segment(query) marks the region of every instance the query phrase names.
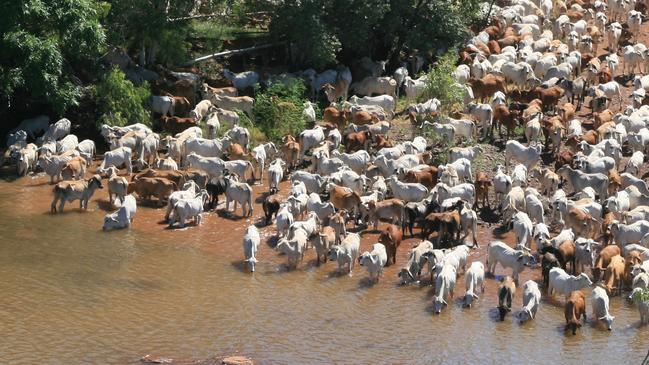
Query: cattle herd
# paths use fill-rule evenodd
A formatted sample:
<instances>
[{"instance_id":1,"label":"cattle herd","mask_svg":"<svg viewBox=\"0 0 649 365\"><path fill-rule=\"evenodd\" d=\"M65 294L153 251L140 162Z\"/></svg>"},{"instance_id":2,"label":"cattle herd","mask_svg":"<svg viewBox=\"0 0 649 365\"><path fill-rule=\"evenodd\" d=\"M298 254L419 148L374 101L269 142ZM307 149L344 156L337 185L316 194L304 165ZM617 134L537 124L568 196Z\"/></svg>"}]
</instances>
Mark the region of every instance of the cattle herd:
<instances>
[{"instance_id":1,"label":"cattle herd","mask_svg":"<svg viewBox=\"0 0 649 365\"><path fill-rule=\"evenodd\" d=\"M255 72L223 72L233 87L211 88L195 73L171 73L177 80L166 84L169 92L150 98L151 111L160 115L164 138L140 123L123 127L101 126L101 133L109 147L94 175L86 176L96 152L94 141L77 139L67 118L51 124L45 115L25 120L9 136L7 154L20 176L40 167L55 183L51 212L62 212L66 202L77 200L85 210L93 193L107 182L110 203L120 208L104 218L103 230L129 227L136 213L136 200L154 199L167 206L165 217L170 226L184 227L189 220L200 226L202 214L219 205L219 195L225 195L225 211L240 204L242 217L253 216L253 191L248 182L269 186L263 205L266 226L275 223L278 241L275 250L286 255L290 269L298 267L307 249L314 247L318 264L331 260L351 277L356 262L368 269L371 282L379 281L385 266L396 263L397 250L405 234L422 238L408 253L408 260L398 273L401 283L417 282L428 274L435 289L434 312L439 314L453 293L459 273L465 275L464 307L470 307L484 289L485 277L499 265L512 272L498 286L500 319L510 312L522 270L540 268L542 281L523 282L523 307L515 316L521 322L535 319L541 299L541 287L547 287L547 296L565 295L566 328L574 333L586 317L586 299L581 289L592 286L592 317L611 330L614 318L609 312L609 296L627 294L639 310L642 324L649 323L649 303L643 293L649 286L649 188L641 177L649 140L649 107L645 106L649 82L649 50L638 39L647 4L631 0L572 0L516 0L506 7L494 6L495 15L490 25L476 34L461 51L453 77L465 92L464 108L442 117L442 103L434 98L421 103L413 103L425 91L426 77L410 78L420 72L422 58L417 56L385 77L386 62L359 61L364 76L357 79L345 65L321 73L311 70L263 79ZM313 103L305 103L303 116L315 126L277 141L251 146L250 132L239 124L237 110L252 115L253 97L238 95L258 83L281 82L302 77L314 99L322 90L330 103L317 122ZM478 216L485 211L494 212L505 229L514 231L515 247L496 240L488 243L485 264L475 260L466 269L469 252L479 247ZM243 238L244 263L254 273L261 239L257 226L249 225ZM478 141L504 144L505 163L492 169L476 168L485 151ZM361 230L379 227L379 221L387 222L370 251L360 253ZM399 143L390 137L400 116L409 121L414 137ZM410 105L397 113L395 103L402 89ZM281 180L291 181L288 197L278 195ZM437 138L435 146L420 134L430 130ZM178 85L192 85L190 92L178 97ZM632 83L629 104L621 84Z\"/></svg>"}]
</instances>

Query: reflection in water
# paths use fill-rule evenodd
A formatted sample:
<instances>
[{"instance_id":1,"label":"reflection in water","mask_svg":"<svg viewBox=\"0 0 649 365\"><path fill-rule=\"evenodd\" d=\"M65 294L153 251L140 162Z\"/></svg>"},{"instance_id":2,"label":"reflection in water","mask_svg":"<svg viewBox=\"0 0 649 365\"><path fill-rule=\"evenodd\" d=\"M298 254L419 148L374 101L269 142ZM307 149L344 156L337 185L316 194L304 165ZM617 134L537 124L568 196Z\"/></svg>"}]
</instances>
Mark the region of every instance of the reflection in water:
<instances>
[{"instance_id":1,"label":"reflection in water","mask_svg":"<svg viewBox=\"0 0 649 365\"><path fill-rule=\"evenodd\" d=\"M496 281L488 278L486 291L472 309L461 309L464 278L459 278L454 301L438 317L430 313L434 293L430 286L399 286L396 274L415 238L404 242L399 251L397 265L389 268L377 286L365 286L366 271L357 266L353 277L333 275L334 262L317 267L312 251L297 271L286 272L285 257L277 255L265 242L260 249L258 271L253 275L242 272L241 238L248 221L223 219L214 214L206 216L203 227L169 231L160 222L164 209L140 208L131 230L105 233L100 230L104 213L97 202L107 200L106 190L98 192L88 212L79 212L73 203L65 214L50 216L51 186L42 178L0 183L0 292L0 311L3 340L0 344L0 363L130 363L149 353L181 358L197 358L239 352L269 364L429 363L607 363L640 363L648 346L649 327L637 329L638 311L620 298L611 298L611 311L616 318L612 333L586 323L576 336L564 336L563 298L543 302L536 320L520 327L511 315L503 322L496 321ZM362 250L369 249L378 234L364 234ZM484 244L479 252L472 252L471 260L484 260ZM522 295L520 288L513 304L516 311L521 305ZM274 234L274 226L263 230L265 241ZM255 218L262 215L261 206L255 205ZM521 283L533 275L525 271ZM590 300L586 308L590 319ZM257 195L264 189L256 186Z\"/></svg>"}]
</instances>

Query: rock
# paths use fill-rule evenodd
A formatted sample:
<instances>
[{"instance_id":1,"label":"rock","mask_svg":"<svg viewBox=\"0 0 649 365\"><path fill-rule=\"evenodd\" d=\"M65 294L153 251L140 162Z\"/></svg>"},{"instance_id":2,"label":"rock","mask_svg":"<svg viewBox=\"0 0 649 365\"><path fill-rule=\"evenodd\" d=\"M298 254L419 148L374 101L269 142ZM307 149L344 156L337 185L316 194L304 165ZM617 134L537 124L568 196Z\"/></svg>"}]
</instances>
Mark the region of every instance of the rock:
<instances>
[{"instance_id":1,"label":"rock","mask_svg":"<svg viewBox=\"0 0 649 365\"><path fill-rule=\"evenodd\" d=\"M223 357L222 364L225 365L253 365L253 364L252 360L246 357L242 356L229 356L224 358Z\"/></svg>"}]
</instances>

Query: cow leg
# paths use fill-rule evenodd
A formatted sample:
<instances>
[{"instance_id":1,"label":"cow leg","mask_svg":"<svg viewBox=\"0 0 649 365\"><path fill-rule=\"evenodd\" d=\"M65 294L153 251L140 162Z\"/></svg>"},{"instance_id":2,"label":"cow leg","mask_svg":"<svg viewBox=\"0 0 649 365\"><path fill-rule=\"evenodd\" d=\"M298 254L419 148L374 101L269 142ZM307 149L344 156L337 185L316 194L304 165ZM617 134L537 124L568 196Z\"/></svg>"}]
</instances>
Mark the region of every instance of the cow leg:
<instances>
[{"instance_id":1,"label":"cow leg","mask_svg":"<svg viewBox=\"0 0 649 365\"><path fill-rule=\"evenodd\" d=\"M51 213L56 213L57 211L56 206L58 198L56 195L55 197L51 204Z\"/></svg>"},{"instance_id":2,"label":"cow leg","mask_svg":"<svg viewBox=\"0 0 649 365\"><path fill-rule=\"evenodd\" d=\"M58 212L63 212L65 204L65 198L62 198L59 206Z\"/></svg>"}]
</instances>

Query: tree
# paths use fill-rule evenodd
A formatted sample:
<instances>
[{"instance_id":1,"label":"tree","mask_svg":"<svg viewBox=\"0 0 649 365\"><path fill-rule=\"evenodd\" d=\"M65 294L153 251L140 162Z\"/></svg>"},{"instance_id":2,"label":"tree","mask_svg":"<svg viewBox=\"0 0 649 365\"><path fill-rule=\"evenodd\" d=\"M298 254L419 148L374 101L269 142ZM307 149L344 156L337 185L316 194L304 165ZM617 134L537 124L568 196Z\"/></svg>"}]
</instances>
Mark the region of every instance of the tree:
<instances>
[{"instance_id":1,"label":"tree","mask_svg":"<svg viewBox=\"0 0 649 365\"><path fill-rule=\"evenodd\" d=\"M390 59L393 64L397 63L402 53L417 49L422 52L444 50L457 45L466 39L468 25L478 19L480 4L478 0L290 0L272 2L265 0L250 1L271 9L272 17L270 27L271 35L278 40L288 40L295 45L294 49L302 54L304 58L296 60L299 65L320 68L338 61L348 64L364 56L369 56L374 59Z\"/></svg>"},{"instance_id":2,"label":"tree","mask_svg":"<svg viewBox=\"0 0 649 365\"><path fill-rule=\"evenodd\" d=\"M77 105L81 93L79 87L83 80L93 73L96 66L96 60L105 48L105 33L100 21L104 9L103 4L87 0L24 0L22 1L3 1L0 19L0 98L4 99L0 108L4 109L18 103L20 107L27 109L30 105L39 104L49 105L55 113L62 115L70 106Z\"/></svg>"},{"instance_id":3,"label":"tree","mask_svg":"<svg viewBox=\"0 0 649 365\"><path fill-rule=\"evenodd\" d=\"M108 37L110 44L124 47L130 50L132 54L139 53L139 63L144 66L160 61L167 64L176 64L186 60L189 45L185 40L187 36L189 23L184 17L194 10L194 0L112 0L110 12L105 23L108 30Z\"/></svg>"},{"instance_id":4,"label":"tree","mask_svg":"<svg viewBox=\"0 0 649 365\"><path fill-rule=\"evenodd\" d=\"M269 29L272 36L277 40L287 40L293 44L293 51L297 58L296 63L317 68L321 68L336 61L336 55L340 49L341 44L337 36L333 33L333 29L325 21L326 12L324 6L327 1L313 0L288 0L281 3L273 14Z\"/></svg>"},{"instance_id":5,"label":"tree","mask_svg":"<svg viewBox=\"0 0 649 365\"><path fill-rule=\"evenodd\" d=\"M96 86L96 96L101 113L103 113L99 120L99 124L105 124L122 126L134 123L143 123L150 126L150 115L145 108L147 102L150 95L149 87L146 82L140 86L134 86L132 82L125 79L124 73L116 67L108 73L103 81Z\"/></svg>"}]
</instances>

